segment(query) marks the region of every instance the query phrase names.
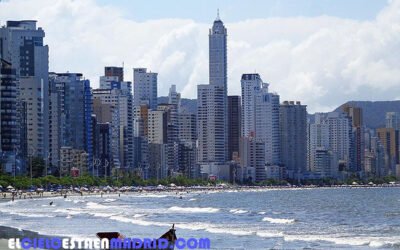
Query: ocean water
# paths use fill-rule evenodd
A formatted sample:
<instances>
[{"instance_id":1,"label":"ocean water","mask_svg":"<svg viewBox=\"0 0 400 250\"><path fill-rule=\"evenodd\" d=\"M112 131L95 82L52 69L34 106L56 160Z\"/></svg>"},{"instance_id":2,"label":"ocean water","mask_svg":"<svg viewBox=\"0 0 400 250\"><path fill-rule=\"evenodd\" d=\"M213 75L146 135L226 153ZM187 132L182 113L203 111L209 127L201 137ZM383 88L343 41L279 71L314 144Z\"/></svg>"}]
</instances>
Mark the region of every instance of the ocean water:
<instances>
[{"instance_id":1,"label":"ocean water","mask_svg":"<svg viewBox=\"0 0 400 250\"><path fill-rule=\"evenodd\" d=\"M306 248L317 249L364 249L368 248L385 249L400 249L400 188L321 188L317 189L297 189L209 192L173 193L121 194L121 198L116 195L92 196L23 200L0 203L0 225L35 231L47 235L82 237L94 237L97 231L118 231L129 237L149 238L158 237L170 228L174 222L178 237L210 238L212 249L267 249L271 248L288 249L302 249ZM50 201L54 202L54 206L49 206Z\"/></svg>"}]
</instances>

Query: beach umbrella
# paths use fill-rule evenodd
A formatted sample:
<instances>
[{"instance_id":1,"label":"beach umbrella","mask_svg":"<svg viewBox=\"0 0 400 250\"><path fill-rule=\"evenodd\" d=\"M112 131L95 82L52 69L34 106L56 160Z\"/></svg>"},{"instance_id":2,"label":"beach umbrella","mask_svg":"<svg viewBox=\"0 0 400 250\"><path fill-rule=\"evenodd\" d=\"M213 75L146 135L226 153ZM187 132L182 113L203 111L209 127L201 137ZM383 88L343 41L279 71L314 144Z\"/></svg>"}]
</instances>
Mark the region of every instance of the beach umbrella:
<instances>
[{"instance_id":1,"label":"beach umbrella","mask_svg":"<svg viewBox=\"0 0 400 250\"><path fill-rule=\"evenodd\" d=\"M6 188L9 189L15 189L10 185Z\"/></svg>"}]
</instances>

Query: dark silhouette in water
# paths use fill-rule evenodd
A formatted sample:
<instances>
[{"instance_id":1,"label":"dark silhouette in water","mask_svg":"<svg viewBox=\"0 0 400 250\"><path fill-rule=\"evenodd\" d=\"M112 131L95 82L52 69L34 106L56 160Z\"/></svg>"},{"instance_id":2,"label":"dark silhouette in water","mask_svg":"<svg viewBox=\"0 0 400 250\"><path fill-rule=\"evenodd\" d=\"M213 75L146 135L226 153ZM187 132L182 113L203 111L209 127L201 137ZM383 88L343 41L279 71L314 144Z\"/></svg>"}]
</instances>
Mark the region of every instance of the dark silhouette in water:
<instances>
[{"instance_id":1,"label":"dark silhouette in water","mask_svg":"<svg viewBox=\"0 0 400 250\"><path fill-rule=\"evenodd\" d=\"M159 239L165 239L167 240L169 244L167 248L165 249L174 249L175 242L177 239L175 232L176 231L174 228L174 224L173 224L171 229L169 230L160 237ZM100 232L96 234L98 238L102 239L106 238L111 242L112 239L120 239L123 243L123 241L125 237L121 234L118 232ZM126 248L129 249L144 249L139 247L142 247L138 245L137 245L132 248ZM158 240L156 240L157 244L158 246Z\"/></svg>"},{"instance_id":2,"label":"dark silhouette in water","mask_svg":"<svg viewBox=\"0 0 400 250\"><path fill-rule=\"evenodd\" d=\"M51 207L53 205L53 201L52 200L49 204Z\"/></svg>"}]
</instances>

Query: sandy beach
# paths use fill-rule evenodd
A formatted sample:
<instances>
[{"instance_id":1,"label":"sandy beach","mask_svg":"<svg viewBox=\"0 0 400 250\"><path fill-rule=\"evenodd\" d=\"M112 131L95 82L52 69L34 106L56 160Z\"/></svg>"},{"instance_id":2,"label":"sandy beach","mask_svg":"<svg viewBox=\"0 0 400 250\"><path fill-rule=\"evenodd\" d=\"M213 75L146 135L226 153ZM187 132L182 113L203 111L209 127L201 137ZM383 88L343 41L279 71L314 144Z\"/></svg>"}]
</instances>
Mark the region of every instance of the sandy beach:
<instances>
[{"instance_id":1,"label":"sandy beach","mask_svg":"<svg viewBox=\"0 0 400 250\"><path fill-rule=\"evenodd\" d=\"M14 228L10 227L0 226L0 249L9 249L8 244L8 239L13 238L26 238L24 237L32 238L45 237L49 237L47 236L41 235L35 232L34 232L27 230L21 230Z\"/></svg>"}]
</instances>

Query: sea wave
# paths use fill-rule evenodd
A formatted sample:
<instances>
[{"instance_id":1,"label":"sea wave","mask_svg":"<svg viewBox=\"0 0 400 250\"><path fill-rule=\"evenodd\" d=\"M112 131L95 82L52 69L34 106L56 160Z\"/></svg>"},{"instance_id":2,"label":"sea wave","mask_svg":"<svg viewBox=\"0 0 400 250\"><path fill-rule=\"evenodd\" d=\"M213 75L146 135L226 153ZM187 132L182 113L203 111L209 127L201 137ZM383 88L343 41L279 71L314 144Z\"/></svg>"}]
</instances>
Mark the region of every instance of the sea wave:
<instances>
[{"instance_id":1,"label":"sea wave","mask_svg":"<svg viewBox=\"0 0 400 250\"><path fill-rule=\"evenodd\" d=\"M143 217L148 215L146 214L136 214L132 217L134 218L138 218Z\"/></svg>"},{"instance_id":2,"label":"sea wave","mask_svg":"<svg viewBox=\"0 0 400 250\"><path fill-rule=\"evenodd\" d=\"M279 224L290 224L295 222L295 219L291 219L277 218L264 217L262 220L262 221L266 221L270 223Z\"/></svg>"},{"instance_id":3,"label":"sea wave","mask_svg":"<svg viewBox=\"0 0 400 250\"><path fill-rule=\"evenodd\" d=\"M237 236L246 236L251 235L255 232L249 231L238 229L229 228L215 227L210 227L205 229L205 231L212 233L220 234L229 234Z\"/></svg>"},{"instance_id":4,"label":"sea wave","mask_svg":"<svg viewBox=\"0 0 400 250\"><path fill-rule=\"evenodd\" d=\"M246 213L249 211L238 209L232 209L228 212L235 214L241 214Z\"/></svg>"},{"instance_id":5,"label":"sea wave","mask_svg":"<svg viewBox=\"0 0 400 250\"><path fill-rule=\"evenodd\" d=\"M238 236L242 236L251 235L255 233L255 231L248 229L238 228L226 226L219 226L215 224L207 223L196 222L192 223L178 223L176 224L176 228L189 230L195 231L202 230L215 234L228 234Z\"/></svg>"},{"instance_id":6,"label":"sea wave","mask_svg":"<svg viewBox=\"0 0 400 250\"><path fill-rule=\"evenodd\" d=\"M216 213L220 211L221 210L217 208L207 207L182 207L174 206L167 209L170 211L185 213Z\"/></svg>"},{"instance_id":7,"label":"sea wave","mask_svg":"<svg viewBox=\"0 0 400 250\"><path fill-rule=\"evenodd\" d=\"M333 243L337 245L365 246L373 247L378 248L387 247L389 248L400 245L400 237L361 237L347 236L349 237L340 236L334 237L334 235L285 235L284 238L285 241L308 241L317 242L324 241Z\"/></svg>"},{"instance_id":8,"label":"sea wave","mask_svg":"<svg viewBox=\"0 0 400 250\"><path fill-rule=\"evenodd\" d=\"M56 216L47 214L39 213L34 213L28 212L30 213L22 212L8 212L9 214L14 215L20 216L23 217L40 218L53 218Z\"/></svg>"},{"instance_id":9,"label":"sea wave","mask_svg":"<svg viewBox=\"0 0 400 250\"><path fill-rule=\"evenodd\" d=\"M256 234L257 236L265 238L270 238L283 237L284 235L284 233L283 232L279 232L263 231L257 231Z\"/></svg>"},{"instance_id":10,"label":"sea wave","mask_svg":"<svg viewBox=\"0 0 400 250\"><path fill-rule=\"evenodd\" d=\"M109 206L105 206L94 202L88 202L86 205L87 208L94 209L104 209L109 208Z\"/></svg>"}]
</instances>

